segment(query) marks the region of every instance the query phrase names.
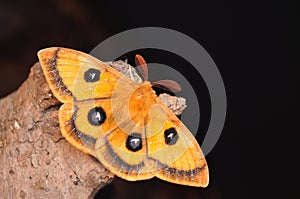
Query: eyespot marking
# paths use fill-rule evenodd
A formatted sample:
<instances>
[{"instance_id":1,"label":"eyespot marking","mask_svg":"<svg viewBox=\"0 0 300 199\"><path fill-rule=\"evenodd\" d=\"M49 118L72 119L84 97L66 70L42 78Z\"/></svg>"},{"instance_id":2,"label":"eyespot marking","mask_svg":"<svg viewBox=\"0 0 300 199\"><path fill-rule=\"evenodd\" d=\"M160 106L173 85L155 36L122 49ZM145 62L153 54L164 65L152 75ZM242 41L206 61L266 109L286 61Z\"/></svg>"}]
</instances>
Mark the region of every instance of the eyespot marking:
<instances>
[{"instance_id":1,"label":"eyespot marking","mask_svg":"<svg viewBox=\"0 0 300 199\"><path fill-rule=\"evenodd\" d=\"M165 143L168 145L172 145L176 144L176 143L178 139L178 134L175 128L174 127L170 127L172 128L167 129L164 131L164 135Z\"/></svg>"},{"instance_id":2,"label":"eyespot marking","mask_svg":"<svg viewBox=\"0 0 300 199\"><path fill-rule=\"evenodd\" d=\"M106 118L106 114L102 107L96 107L94 108L93 108L89 111L88 116L88 120L90 123L91 124L95 126L99 126L105 122Z\"/></svg>"},{"instance_id":3,"label":"eyespot marking","mask_svg":"<svg viewBox=\"0 0 300 199\"><path fill-rule=\"evenodd\" d=\"M100 80L100 72L101 74L100 70L91 68L87 70L84 74L84 78L86 82L95 82Z\"/></svg>"},{"instance_id":4,"label":"eyespot marking","mask_svg":"<svg viewBox=\"0 0 300 199\"><path fill-rule=\"evenodd\" d=\"M141 149L142 149L142 141L141 134L137 133L132 133L134 134L129 135L126 140L126 145L127 149L133 152L135 152Z\"/></svg>"}]
</instances>

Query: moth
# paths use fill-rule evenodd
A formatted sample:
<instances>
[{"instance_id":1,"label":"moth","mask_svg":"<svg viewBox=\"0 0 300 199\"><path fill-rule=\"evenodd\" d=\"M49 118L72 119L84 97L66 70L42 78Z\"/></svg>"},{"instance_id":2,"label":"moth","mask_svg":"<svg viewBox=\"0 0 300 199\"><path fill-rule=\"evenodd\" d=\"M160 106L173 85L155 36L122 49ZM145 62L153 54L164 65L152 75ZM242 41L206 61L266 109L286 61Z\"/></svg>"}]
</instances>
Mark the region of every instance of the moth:
<instances>
[{"instance_id":1,"label":"moth","mask_svg":"<svg viewBox=\"0 0 300 199\"><path fill-rule=\"evenodd\" d=\"M136 82L99 60L85 53L67 48L53 47L38 51L38 57L45 76L51 90L55 97L64 104L59 108L59 120L61 132L67 141L80 150L97 158L106 168L119 177L129 181L145 180L155 177L177 184L200 187L207 187L209 179L207 163L198 143L192 134L179 119L175 116L155 93L151 86L167 84L165 79L152 84L147 79L148 74L145 60L140 55L136 55L136 63L142 66L142 72L146 79L144 82ZM169 81L169 86L176 87L175 82Z\"/></svg>"}]
</instances>

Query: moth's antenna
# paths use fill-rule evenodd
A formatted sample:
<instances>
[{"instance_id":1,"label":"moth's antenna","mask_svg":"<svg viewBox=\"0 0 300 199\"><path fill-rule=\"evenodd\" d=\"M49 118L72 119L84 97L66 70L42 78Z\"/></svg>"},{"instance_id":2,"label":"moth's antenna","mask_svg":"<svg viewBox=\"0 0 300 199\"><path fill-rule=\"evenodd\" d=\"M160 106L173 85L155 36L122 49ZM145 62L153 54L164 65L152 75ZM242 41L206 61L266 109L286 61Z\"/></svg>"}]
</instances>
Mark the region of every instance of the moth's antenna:
<instances>
[{"instance_id":1,"label":"moth's antenna","mask_svg":"<svg viewBox=\"0 0 300 199\"><path fill-rule=\"evenodd\" d=\"M137 54L136 54L135 58L135 62L137 67L141 73L145 82L146 81L148 80L148 69L147 64L143 57L141 55Z\"/></svg>"},{"instance_id":2,"label":"moth's antenna","mask_svg":"<svg viewBox=\"0 0 300 199\"><path fill-rule=\"evenodd\" d=\"M170 90L170 91L177 92L181 91L181 87L177 82L170 80L160 80L155 82L154 83L153 81L152 86L163 89L167 89L166 88Z\"/></svg>"},{"instance_id":3,"label":"moth's antenna","mask_svg":"<svg viewBox=\"0 0 300 199\"><path fill-rule=\"evenodd\" d=\"M163 89L167 89L174 92L178 92L181 90L181 86L176 82L171 80L160 80L155 82L154 83L153 81L152 86ZM148 79L148 69L147 64L143 57L141 55L137 54L136 54L135 58L135 62L137 66L143 77L144 81L147 81Z\"/></svg>"}]
</instances>

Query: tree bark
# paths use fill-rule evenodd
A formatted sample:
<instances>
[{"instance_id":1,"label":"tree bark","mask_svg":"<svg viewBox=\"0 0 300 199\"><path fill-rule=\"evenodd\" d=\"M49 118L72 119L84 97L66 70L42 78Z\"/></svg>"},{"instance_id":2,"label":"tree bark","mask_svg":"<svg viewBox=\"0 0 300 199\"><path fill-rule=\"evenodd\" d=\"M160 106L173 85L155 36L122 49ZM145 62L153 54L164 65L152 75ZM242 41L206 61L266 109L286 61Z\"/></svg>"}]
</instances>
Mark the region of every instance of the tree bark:
<instances>
[{"instance_id":1,"label":"tree bark","mask_svg":"<svg viewBox=\"0 0 300 199\"><path fill-rule=\"evenodd\" d=\"M37 63L32 68L28 78L17 91L0 100L0 198L93 198L99 189L111 182L114 175L104 168L101 163L89 155L85 154L71 146L61 135L58 120L58 110L61 104L53 95L45 79L39 63Z\"/></svg>"}]
</instances>

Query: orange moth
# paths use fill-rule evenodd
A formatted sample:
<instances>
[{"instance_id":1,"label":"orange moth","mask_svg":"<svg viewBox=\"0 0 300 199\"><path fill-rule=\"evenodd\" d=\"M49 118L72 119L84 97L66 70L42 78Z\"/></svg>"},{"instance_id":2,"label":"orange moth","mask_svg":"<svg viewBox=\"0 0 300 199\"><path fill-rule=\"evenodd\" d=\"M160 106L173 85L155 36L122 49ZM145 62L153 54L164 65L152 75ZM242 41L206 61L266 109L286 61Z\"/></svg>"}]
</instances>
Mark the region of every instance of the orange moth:
<instances>
[{"instance_id":1,"label":"orange moth","mask_svg":"<svg viewBox=\"0 0 300 199\"><path fill-rule=\"evenodd\" d=\"M206 187L209 181L208 166L198 143L191 133L184 125L168 108L155 93L152 88L153 85L162 85L167 84L177 90L179 85L172 81L163 80L152 84L147 79L148 71L146 62L140 55L136 55L136 63L142 67L142 73L146 78L145 82L136 82L99 60L87 54L71 49L53 47L38 51L38 57L48 83L55 97L64 104L59 109L59 119L61 131L66 140L78 149L95 157L108 169L116 175L126 180L133 181L149 179L155 177L174 183L191 186Z\"/></svg>"}]
</instances>

